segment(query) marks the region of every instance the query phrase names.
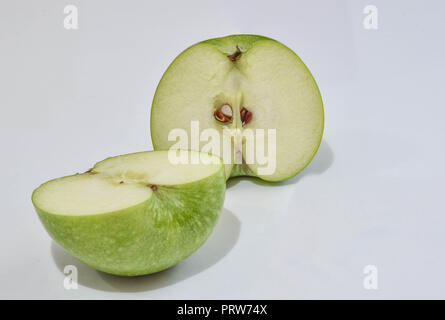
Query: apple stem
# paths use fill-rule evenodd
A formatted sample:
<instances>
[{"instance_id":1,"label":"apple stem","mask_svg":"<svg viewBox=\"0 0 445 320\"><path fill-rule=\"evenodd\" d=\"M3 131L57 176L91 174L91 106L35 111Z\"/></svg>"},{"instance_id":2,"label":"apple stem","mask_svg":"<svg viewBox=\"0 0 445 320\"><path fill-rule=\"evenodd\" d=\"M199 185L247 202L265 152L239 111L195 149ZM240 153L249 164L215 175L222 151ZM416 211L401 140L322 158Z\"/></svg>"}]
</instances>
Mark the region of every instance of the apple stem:
<instances>
[{"instance_id":1,"label":"apple stem","mask_svg":"<svg viewBox=\"0 0 445 320\"><path fill-rule=\"evenodd\" d=\"M156 187L158 186L151 184L146 185L151 188L153 191L157 191L158 188Z\"/></svg>"},{"instance_id":2,"label":"apple stem","mask_svg":"<svg viewBox=\"0 0 445 320\"><path fill-rule=\"evenodd\" d=\"M239 47L238 46L237 44L236 46L236 51L234 53L227 56L232 62L234 62L240 59L242 54L242 53Z\"/></svg>"}]
</instances>

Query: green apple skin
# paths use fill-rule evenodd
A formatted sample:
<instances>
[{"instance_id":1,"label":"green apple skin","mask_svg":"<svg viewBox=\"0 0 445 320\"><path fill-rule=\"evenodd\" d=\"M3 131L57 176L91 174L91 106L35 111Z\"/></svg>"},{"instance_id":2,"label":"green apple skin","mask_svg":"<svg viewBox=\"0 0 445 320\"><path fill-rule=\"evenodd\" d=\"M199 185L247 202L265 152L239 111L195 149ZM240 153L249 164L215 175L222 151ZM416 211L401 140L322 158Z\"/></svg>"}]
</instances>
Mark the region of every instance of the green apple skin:
<instances>
[{"instance_id":1,"label":"green apple skin","mask_svg":"<svg viewBox=\"0 0 445 320\"><path fill-rule=\"evenodd\" d=\"M150 199L145 202L123 210L103 214L79 216L67 216L54 214L41 210L34 204L35 208L42 223L52 239L73 256L88 265L96 269L107 273L124 276L134 276L154 273L169 268L187 257L199 248L208 238L217 222L224 203L225 187L225 176L223 164L215 174L201 180L176 186L159 186Z\"/></svg>"},{"instance_id":2,"label":"green apple skin","mask_svg":"<svg viewBox=\"0 0 445 320\"><path fill-rule=\"evenodd\" d=\"M249 52L250 49L260 46L266 42L275 44L289 53L293 58L307 78L309 91L313 91L311 99L317 114L314 126L310 130L310 136L307 140L312 140L311 145L305 152L304 160L295 160L295 165L288 163L284 164L282 159L291 158L299 151L289 147L292 146L291 137L295 133L290 130L287 134L288 138L278 137L278 139L286 140L281 148L278 152L280 156L278 160L278 166L293 168L283 170L275 175L263 176L258 175L254 169L244 163L242 164L225 164L226 179L239 176L249 176L256 177L269 182L279 182L293 177L299 173L308 166L315 156L321 143L324 129L324 109L320 91L310 71L304 63L295 52L283 44L273 39L260 35L240 34L206 40L195 44L186 49L179 55L175 59L170 65L165 72L159 83L153 99L150 121L151 133L151 139L155 150L168 150L171 145L166 139L165 128L168 128L168 118L175 115L168 112L168 116L160 114L165 106L161 106L163 102L160 91L165 91L162 87L163 81L167 76L171 77L180 60L191 53L190 52L204 45L209 45L215 48L221 53L226 56L233 54L238 46L243 55ZM178 111L178 116L184 119L195 120L190 113L184 114ZM176 124L172 127L179 127L187 130L187 125L185 124ZM286 129L279 128L280 124L277 124L278 130L286 131ZM209 124L204 121L204 125L203 130ZM287 115L280 115L281 118L285 119ZM202 111L195 110L195 114ZM277 145L281 142L277 140Z\"/></svg>"}]
</instances>

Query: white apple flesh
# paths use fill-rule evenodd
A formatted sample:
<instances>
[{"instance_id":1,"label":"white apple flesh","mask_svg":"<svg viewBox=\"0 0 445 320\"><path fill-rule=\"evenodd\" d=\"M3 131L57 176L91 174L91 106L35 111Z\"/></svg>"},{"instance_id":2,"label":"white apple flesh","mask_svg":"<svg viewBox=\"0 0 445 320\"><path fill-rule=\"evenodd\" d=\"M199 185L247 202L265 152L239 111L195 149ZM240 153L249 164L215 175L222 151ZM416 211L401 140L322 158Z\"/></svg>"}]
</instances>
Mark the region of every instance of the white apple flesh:
<instances>
[{"instance_id":1,"label":"white apple flesh","mask_svg":"<svg viewBox=\"0 0 445 320\"><path fill-rule=\"evenodd\" d=\"M316 153L321 141L324 123L323 103L316 83L309 70L297 55L283 44L265 37L250 35L234 35L221 38L207 40L194 45L184 51L174 60L165 73L159 84L153 101L151 115L151 135L155 150L168 150L175 142L167 139L172 129L179 128L188 131L190 137L190 125L193 120L199 121L200 129L213 128L222 133L224 126L233 129L239 129L241 136L243 130L276 129L276 168L272 174L261 174L258 170L261 166L257 160L246 164L245 144L247 139L233 139L233 154L240 153L243 157L243 163L230 162L226 166L227 178L240 175L252 175L270 181L280 181L294 176L308 165ZM200 142L200 150L205 143Z\"/></svg>"},{"instance_id":2,"label":"white apple flesh","mask_svg":"<svg viewBox=\"0 0 445 320\"><path fill-rule=\"evenodd\" d=\"M32 201L44 226L52 238L73 256L96 269L112 274L130 276L148 274L163 270L176 264L191 254L201 246L210 235L217 221L223 205L225 190L225 178L224 167L219 158L211 156L212 164L172 164L168 158L168 152L143 152L109 158L98 163L86 173L59 178L43 184L33 192ZM188 156L203 155L196 152L186 152Z\"/></svg>"}]
</instances>

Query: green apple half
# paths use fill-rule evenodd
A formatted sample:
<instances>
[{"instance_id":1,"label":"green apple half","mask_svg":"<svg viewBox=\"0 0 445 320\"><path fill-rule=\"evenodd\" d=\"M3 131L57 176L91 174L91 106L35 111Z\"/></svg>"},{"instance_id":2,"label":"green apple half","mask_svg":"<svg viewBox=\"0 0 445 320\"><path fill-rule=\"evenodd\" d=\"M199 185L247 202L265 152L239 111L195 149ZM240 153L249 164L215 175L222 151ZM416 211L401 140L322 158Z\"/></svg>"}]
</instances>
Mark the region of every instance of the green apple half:
<instances>
[{"instance_id":1,"label":"green apple half","mask_svg":"<svg viewBox=\"0 0 445 320\"><path fill-rule=\"evenodd\" d=\"M174 145L176 141L169 141L168 136L172 129L179 128L186 130L190 135L191 121L197 120L201 129L213 128L222 133L224 127L236 129L241 138L233 138L232 154L242 154L242 161L225 161L227 178L242 175L256 176L264 180L273 181L280 181L294 176L308 165L315 155L321 142L324 123L323 103L317 84L306 66L294 52L284 45L272 39L254 35L233 35L227 37L212 39L195 44L184 51L173 61L161 79L153 100L151 115L151 136L155 150L167 150ZM248 139L242 133L248 128L252 130L261 129L276 129L276 167L272 173L263 174L258 170L261 166L257 160L246 163L245 144ZM201 150L206 142L200 141L199 146L188 148Z\"/></svg>"},{"instance_id":2,"label":"green apple half","mask_svg":"<svg viewBox=\"0 0 445 320\"><path fill-rule=\"evenodd\" d=\"M206 165L201 161L195 164L172 164L169 160L167 150L157 152L144 152L112 157L97 163L94 167L85 173L55 179L43 184L33 192L32 201L44 226L52 238L73 256L94 268L112 274L130 276L154 273L173 266L191 254L201 246L210 235L217 221L223 205L225 192L225 179L224 166L219 158L212 156L211 163ZM186 154L203 155L193 151Z\"/></svg>"}]
</instances>

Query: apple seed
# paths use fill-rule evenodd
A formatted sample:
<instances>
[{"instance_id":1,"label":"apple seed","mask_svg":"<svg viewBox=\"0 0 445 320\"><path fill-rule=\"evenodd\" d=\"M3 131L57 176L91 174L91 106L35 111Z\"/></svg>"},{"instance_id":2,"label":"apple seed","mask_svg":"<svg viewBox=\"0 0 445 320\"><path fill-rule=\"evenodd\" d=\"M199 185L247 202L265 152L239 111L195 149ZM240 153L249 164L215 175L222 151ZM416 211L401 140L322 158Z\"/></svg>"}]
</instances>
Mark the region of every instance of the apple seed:
<instances>
[{"instance_id":1,"label":"apple seed","mask_svg":"<svg viewBox=\"0 0 445 320\"><path fill-rule=\"evenodd\" d=\"M221 111L225 116L232 117L233 114L231 106L227 104L225 104L221 106Z\"/></svg>"},{"instance_id":2,"label":"apple seed","mask_svg":"<svg viewBox=\"0 0 445 320\"><path fill-rule=\"evenodd\" d=\"M221 122L232 122L232 116L233 114L231 106L228 104L223 104L219 109L215 110L214 115L215 119Z\"/></svg>"},{"instance_id":3,"label":"apple seed","mask_svg":"<svg viewBox=\"0 0 445 320\"><path fill-rule=\"evenodd\" d=\"M253 116L252 112L248 111L244 106L240 113L242 124L243 126L247 124L251 121Z\"/></svg>"}]
</instances>

